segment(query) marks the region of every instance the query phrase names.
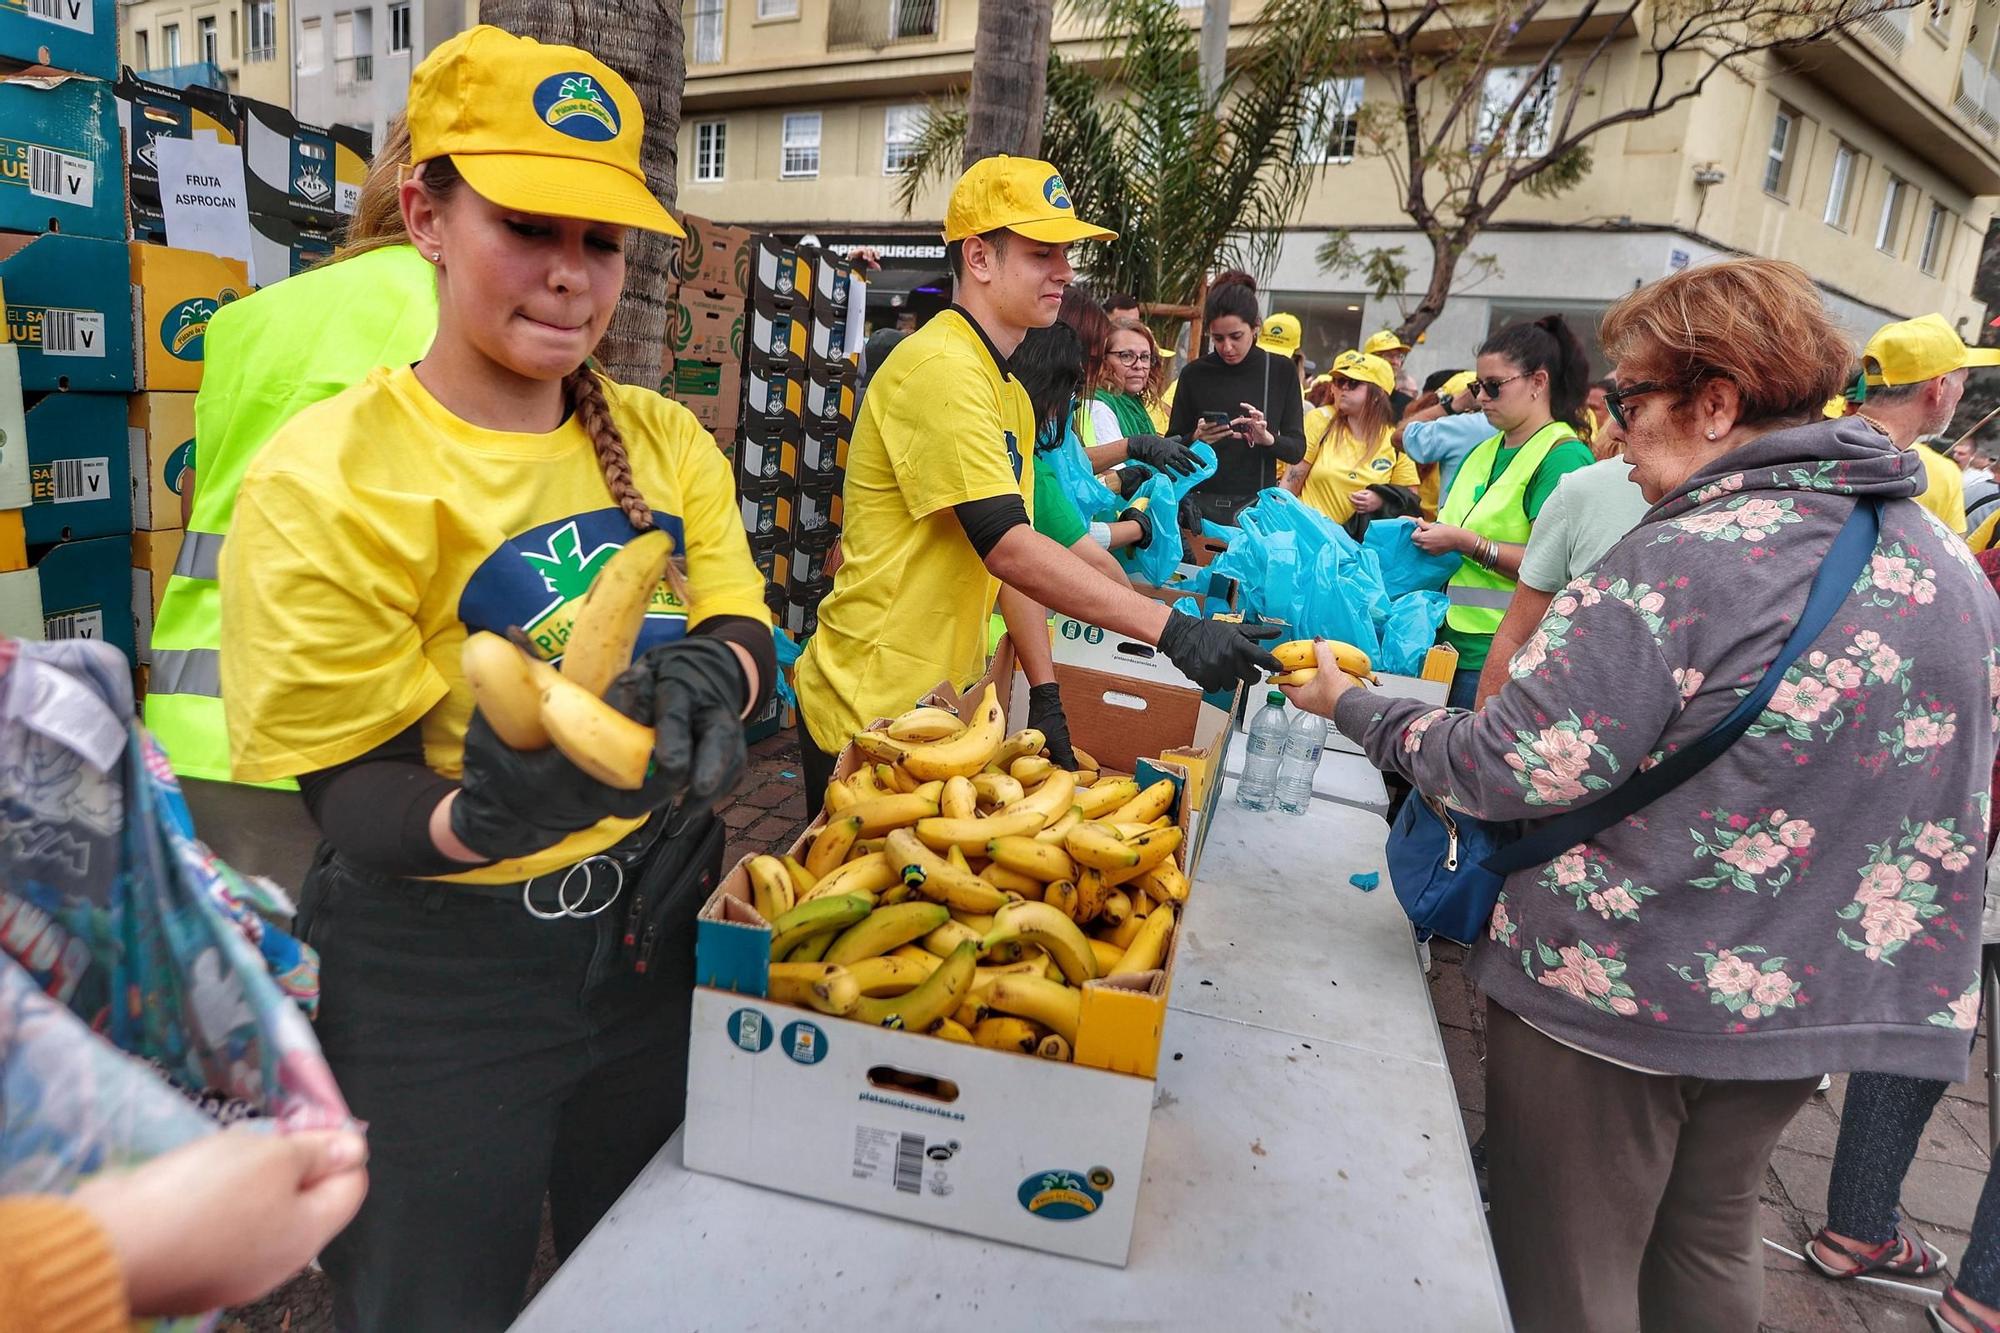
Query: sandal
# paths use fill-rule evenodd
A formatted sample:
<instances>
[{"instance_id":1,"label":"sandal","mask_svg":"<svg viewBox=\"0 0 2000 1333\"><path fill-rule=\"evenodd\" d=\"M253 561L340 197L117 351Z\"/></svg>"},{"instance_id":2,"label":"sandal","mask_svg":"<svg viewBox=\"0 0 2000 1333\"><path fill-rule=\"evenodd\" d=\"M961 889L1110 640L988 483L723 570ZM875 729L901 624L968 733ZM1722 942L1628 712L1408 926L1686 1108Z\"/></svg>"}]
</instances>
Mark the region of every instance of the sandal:
<instances>
[{"instance_id":1,"label":"sandal","mask_svg":"<svg viewBox=\"0 0 2000 1333\"><path fill-rule=\"evenodd\" d=\"M1825 1228L1815 1233L1805 1250L1807 1259L1825 1276L1834 1280L1847 1280L1874 1272L1921 1278L1937 1274L1949 1262L1945 1253L1919 1236L1907 1223L1899 1223L1895 1234L1889 1241L1868 1249L1855 1249L1833 1239ZM1834 1268L1820 1257L1818 1249L1821 1245L1853 1262L1854 1267L1847 1269Z\"/></svg>"},{"instance_id":2,"label":"sandal","mask_svg":"<svg viewBox=\"0 0 2000 1333\"><path fill-rule=\"evenodd\" d=\"M1965 1321L1973 1333L2000 1333L2000 1326L1981 1317L1965 1307L1955 1288L1950 1288L1943 1294L1942 1304ZM1959 1329L1945 1320L1937 1307L1929 1307L1926 1312L1930 1322L1937 1333L1962 1333Z\"/></svg>"}]
</instances>

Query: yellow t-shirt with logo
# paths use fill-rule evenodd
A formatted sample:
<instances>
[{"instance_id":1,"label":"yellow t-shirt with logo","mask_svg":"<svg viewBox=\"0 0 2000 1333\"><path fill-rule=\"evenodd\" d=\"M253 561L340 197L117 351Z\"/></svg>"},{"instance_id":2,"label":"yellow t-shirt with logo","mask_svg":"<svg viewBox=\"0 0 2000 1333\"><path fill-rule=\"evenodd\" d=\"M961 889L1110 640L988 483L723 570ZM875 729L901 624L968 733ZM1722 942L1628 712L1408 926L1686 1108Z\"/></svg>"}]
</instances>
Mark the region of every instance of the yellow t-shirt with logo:
<instances>
[{"instance_id":1,"label":"yellow t-shirt with logo","mask_svg":"<svg viewBox=\"0 0 2000 1333\"><path fill-rule=\"evenodd\" d=\"M573 418L546 435L481 429L451 414L406 366L374 370L363 382L298 414L272 438L246 472L222 561L222 673L235 778L261 782L318 771L358 757L419 723L428 766L456 778L473 703L459 666L467 633L519 626L546 658L559 658L579 600L604 561L635 534L609 495L586 431ZM638 650L674 640L714 616L746 616L770 625L761 575L751 559L725 458L690 412L655 392L606 381L605 391L630 454L635 482L686 561L693 606L685 606L662 584L648 610ZM446 877L473 883L508 883L569 864L617 842L637 821L609 819L542 852Z\"/></svg>"},{"instance_id":2,"label":"yellow t-shirt with logo","mask_svg":"<svg viewBox=\"0 0 2000 1333\"><path fill-rule=\"evenodd\" d=\"M1967 524L1964 502L1963 474L1958 465L1935 450L1919 443L1912 446L1925 467L1926 487L1916 498L1917 502L1936 516L1955 533L1965 536Z\"/></svg>"},{"instance_id":3,"label":"yellow t-shirt with logo","mask_svg":"<svg viewBox=\"0 0 2000 1333\"><path fill-rule=\"evenodd\" d=\"M1420 484L1416 465L1392 444L1392 430L1385 426L1371 446L1363 444L1339 421L1335 407L1325 405L1310 412L1305 421L1307 445L1304 461L1311 470L1302 490L1301 499L1339 524L1353 515L1352 494L1371 485L1395 485L1415 488Z\"/></svg>"},{"instance_id":4,"label":"yellow t-shirt with logo","mask_svg":"<svg viewBox=\"0 0 2000 1333\"><path fill-rule=\"evenodd\" d=\"M986 669L986 626L999 589L951 510L958 504L1018 493L1032 520L1034 415L1026 390L1002 367L982 333L956 308L941 313L897 346L872 379L850 445L844 495L843 562L819 611L818 627L796 667L800 708L816 745L837 755L853 733L877 718L901 713L943 681L965 685Z\"/></svg>"}]
</instances>

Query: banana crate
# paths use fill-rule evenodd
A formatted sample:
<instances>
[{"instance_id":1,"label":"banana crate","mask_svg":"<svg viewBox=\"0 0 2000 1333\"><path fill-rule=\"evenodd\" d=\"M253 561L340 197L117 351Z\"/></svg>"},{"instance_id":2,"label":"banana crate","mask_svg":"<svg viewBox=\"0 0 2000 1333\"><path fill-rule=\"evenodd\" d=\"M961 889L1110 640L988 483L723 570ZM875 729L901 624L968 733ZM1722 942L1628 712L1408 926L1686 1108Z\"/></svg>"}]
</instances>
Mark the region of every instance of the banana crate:
<instances>
[{"instance_id":1,"label":"banana crate","mask_svg":"<svg viewBox=\"0 0 2000 1333\"><path fill-rule=\"evenodd\" d=\"M1136 1211L1162 1034L1180 935L1177 923L1153 967L1141 973L1082 980L1068 1061L888 1026L771 999L773 935L747 857L728 874L699 915L684 1159L689 1168L942 1228L1114 1265L1126 1263ZM1110 768L1175 782L1173 865L1186 875L1202 755L1173 686L1114 680L1115 692L1135 701L1110 715L1082 679L1063 679L1073 740ZM944 686L923 702L974 723L987 686L1003 691L1008 730L1025 720L1028 685L1015 671L1011 645L1002 639L991 672L962 693ZM790 849L769 849L803 862L832 816L822 813ZM846 782L874 761L850 743L834 774ZM1139 758L1185 748L1195 764ZM993 966L994 978L1029 965L1033 952L1012 967ZM948 959L926 975L948 975Z\"/></svg>"}]
</instances>

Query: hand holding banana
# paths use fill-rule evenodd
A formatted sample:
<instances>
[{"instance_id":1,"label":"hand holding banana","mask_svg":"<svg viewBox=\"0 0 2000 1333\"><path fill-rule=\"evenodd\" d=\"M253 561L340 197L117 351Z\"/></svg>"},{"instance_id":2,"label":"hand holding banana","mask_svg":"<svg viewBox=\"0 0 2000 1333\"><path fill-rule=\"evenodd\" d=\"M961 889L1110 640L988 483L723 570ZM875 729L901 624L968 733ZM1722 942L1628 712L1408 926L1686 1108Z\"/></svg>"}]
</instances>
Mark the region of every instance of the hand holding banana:
<instances>
[{"instance_id":1,"label":"hand holding banana","mask_svg":"<svg viewBox=\"0 0 2000 1333\"><path fill-rule=\"evenodd\" d=\"M1372 666L1366 654L1349 644L1323 639L1292 641L1272 651L1288 671L1271 679L1295 706L1302 710L1330 719L1340 697L1350 689L1369 684L1373 679Z\"/></svg>"}]
</instances>

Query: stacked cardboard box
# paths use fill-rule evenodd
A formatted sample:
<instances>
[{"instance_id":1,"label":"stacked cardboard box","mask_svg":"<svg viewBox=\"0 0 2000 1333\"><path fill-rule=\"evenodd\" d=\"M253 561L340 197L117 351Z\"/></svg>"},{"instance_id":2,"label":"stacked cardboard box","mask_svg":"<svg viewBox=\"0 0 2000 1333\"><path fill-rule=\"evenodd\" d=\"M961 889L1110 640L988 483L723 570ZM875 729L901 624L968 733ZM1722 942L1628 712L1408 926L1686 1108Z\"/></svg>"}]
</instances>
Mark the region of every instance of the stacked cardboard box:
<instances>
[{"instance_id":1,"label":"stacked cardboard box","mask_svg":"<svg viewBox=\"0 0 2000 1333\"><path fill-rule=\"evenodd\" d=\"M671 270L667 335L660 391L690 409L725 453L734 458L743 400L744 338L748 294L751 233L746 229L721 225L692 215L681 218L688 236L681 242Z\"/></svg>"}]
</instances>

